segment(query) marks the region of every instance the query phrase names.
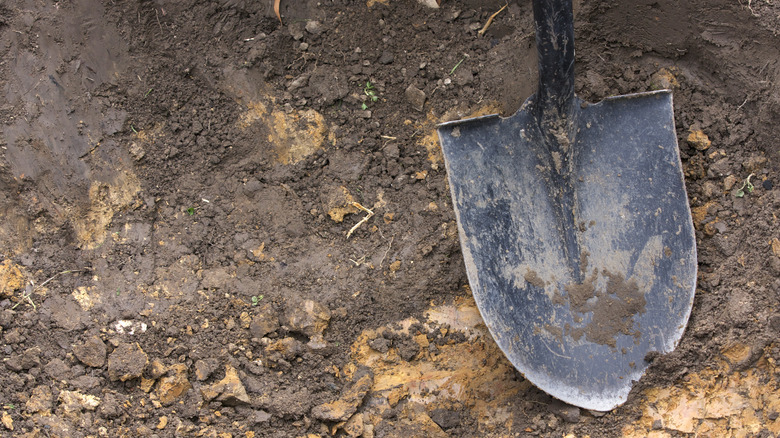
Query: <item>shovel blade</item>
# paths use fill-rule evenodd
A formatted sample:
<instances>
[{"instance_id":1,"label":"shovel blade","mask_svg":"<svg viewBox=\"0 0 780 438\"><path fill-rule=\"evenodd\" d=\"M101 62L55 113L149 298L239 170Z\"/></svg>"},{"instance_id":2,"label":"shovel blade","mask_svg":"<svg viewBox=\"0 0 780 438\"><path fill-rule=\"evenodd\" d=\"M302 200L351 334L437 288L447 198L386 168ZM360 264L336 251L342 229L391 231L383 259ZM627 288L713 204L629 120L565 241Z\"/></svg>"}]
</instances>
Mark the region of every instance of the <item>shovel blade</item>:
<instances>
[{"instance_id":1,"label":"shovel blade","mask_svg":"<svg viewBox=\"0 0 780 438\"><path fill-rule=\"evenodd\" d=\"M634 381L642 376L650 363L645 360L650 352L666 353L674 350L682 335L692 307L696 277L696 251L693 227L674 128L671 92L664 91L611 98L576 110L574 121L574 142L566 161L546 147L528 103L510 118L490 116L439 125L438 132L445 159L465 264L473 295L491 335L515 367L533 384L562 401L591 410L608 411L625 402Z\"/></svg>"}]
</instances>

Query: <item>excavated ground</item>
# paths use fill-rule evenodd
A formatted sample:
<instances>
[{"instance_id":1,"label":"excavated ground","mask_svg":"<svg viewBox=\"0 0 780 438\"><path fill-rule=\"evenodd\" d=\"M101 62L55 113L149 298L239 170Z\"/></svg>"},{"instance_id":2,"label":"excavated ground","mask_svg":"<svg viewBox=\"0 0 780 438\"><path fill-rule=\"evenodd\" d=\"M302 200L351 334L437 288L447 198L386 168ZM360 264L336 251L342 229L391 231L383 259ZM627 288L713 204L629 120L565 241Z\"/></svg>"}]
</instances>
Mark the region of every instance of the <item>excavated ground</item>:
<instances>
[{"instance_id":1,"label":"excavated ground","mask_svg":"<svg viewBox=\"0 0 780 438\"><path fill-rule=\"evenodd\" d=\"M664 88L673 89L678 140L697 234L699 269L697 293L689 325L677 351L655 359L626 404L604 415L563 405L532 386L506 361L489 336L469 293L435 123L486 113L512 114L536 88L536 64L530 0L511 1L483 35L479 32L504 1L444 0L438 9L410 0L281 2L281 25L269 0L11 0L0 4L0 333L0 429L3 436L40 437L201 436L205 437L614 436L780 436L778 376L780 317L780 189L777 185L780 166L780 4L767 0L576 0L577 95L594 103L608 96Z\"/></svg>"}]
</instances>

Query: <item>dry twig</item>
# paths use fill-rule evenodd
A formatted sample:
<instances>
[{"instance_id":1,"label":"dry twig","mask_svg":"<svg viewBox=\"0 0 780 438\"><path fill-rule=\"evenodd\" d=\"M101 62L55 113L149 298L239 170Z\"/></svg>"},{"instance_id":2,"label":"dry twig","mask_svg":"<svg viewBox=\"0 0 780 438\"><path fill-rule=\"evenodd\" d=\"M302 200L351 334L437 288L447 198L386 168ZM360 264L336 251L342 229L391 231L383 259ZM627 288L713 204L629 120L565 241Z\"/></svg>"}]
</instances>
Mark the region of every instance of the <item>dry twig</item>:
<instances>
[{"instance_id":1,"label":"dry twig","mask_svg":"<svg viewBox=\"0 0 780 438\"><path fill-rule=\"evenodd\" d=\"M279 20L281 25L283 25L282 20L280 14L280 0L274 0L274 6L273 4L274 11L276 15Z\"/></svg>"},{"instance_id":2,"label":"dry twig","mask_svg":"<svg viewBox=\"0 0 780 438\"><path fill-rule=\"evenodd\" d=\"M352 205L357 208L366 212L366 216L364 217L356 224L349 230L346 237L349 238L356 229L371 218L374 214L373 211L363 206L357 202L353 202Z\"/></svg>"},{"instance_id":3,"label":"dry twig","mask_svg":"<svg viewBox=\"0 0 780 438\"><path fill-rule=\"evenodd\" d=\"M479 32L478 30L478 35L482 36L487 30L492 23L496 16L506 8L507 8L508 4L508 3L501 8L496 12L490 16L483 27Z\"/></svg>"}]
</instances>

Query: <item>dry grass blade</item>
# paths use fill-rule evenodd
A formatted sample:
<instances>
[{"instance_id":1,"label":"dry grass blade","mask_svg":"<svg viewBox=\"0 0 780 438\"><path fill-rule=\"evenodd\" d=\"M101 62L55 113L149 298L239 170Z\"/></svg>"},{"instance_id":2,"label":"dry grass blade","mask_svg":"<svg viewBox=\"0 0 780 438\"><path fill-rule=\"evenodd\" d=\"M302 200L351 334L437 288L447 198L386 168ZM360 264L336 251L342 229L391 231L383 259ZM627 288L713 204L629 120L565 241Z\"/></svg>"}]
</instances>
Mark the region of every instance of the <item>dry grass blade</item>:
<instances>
[{"instance_id":1,"label":"dry grass blade","mask_svg":"<svg viewBox=\"0 0 780 438\"><path fill-rule=\"evenodd\" d=\"M282 21L280 14L280 0L274 0L274 6L273 4L274 11L276 15L279 20L280 24L283 24Z\"/></svg>"}]
</instances>

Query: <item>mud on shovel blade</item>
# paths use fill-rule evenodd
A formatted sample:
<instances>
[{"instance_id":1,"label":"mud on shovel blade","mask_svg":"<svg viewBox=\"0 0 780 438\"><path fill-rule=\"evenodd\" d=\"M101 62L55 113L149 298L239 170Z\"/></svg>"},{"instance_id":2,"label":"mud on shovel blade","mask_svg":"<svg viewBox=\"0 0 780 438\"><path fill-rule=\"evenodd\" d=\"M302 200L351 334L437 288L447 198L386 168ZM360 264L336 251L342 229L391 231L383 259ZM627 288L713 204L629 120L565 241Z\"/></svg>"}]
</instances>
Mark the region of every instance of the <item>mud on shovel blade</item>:
<instances>
[{"instance_id":1,"label":"mud on shovel blade","mask_svg":"<svg viewBox=\"0 0 780 438\"><path fill-rule=\"evenodd\" d=\"M571 1L550 0L534 2L540 81L538 89L511 118L492 116L445 123L438 127L459 227L461 245L470 285L484 320L497 343L516 368L532 383L556 398L584 408L605 411L622 404L649 364L644 360L650 352L670 353L679 342L691 311L696 279L695 238L675 134L671 94L667 91L613 97L596 104L586 104L573 95L574 56Z\"/></svg>"}]
</instances>

